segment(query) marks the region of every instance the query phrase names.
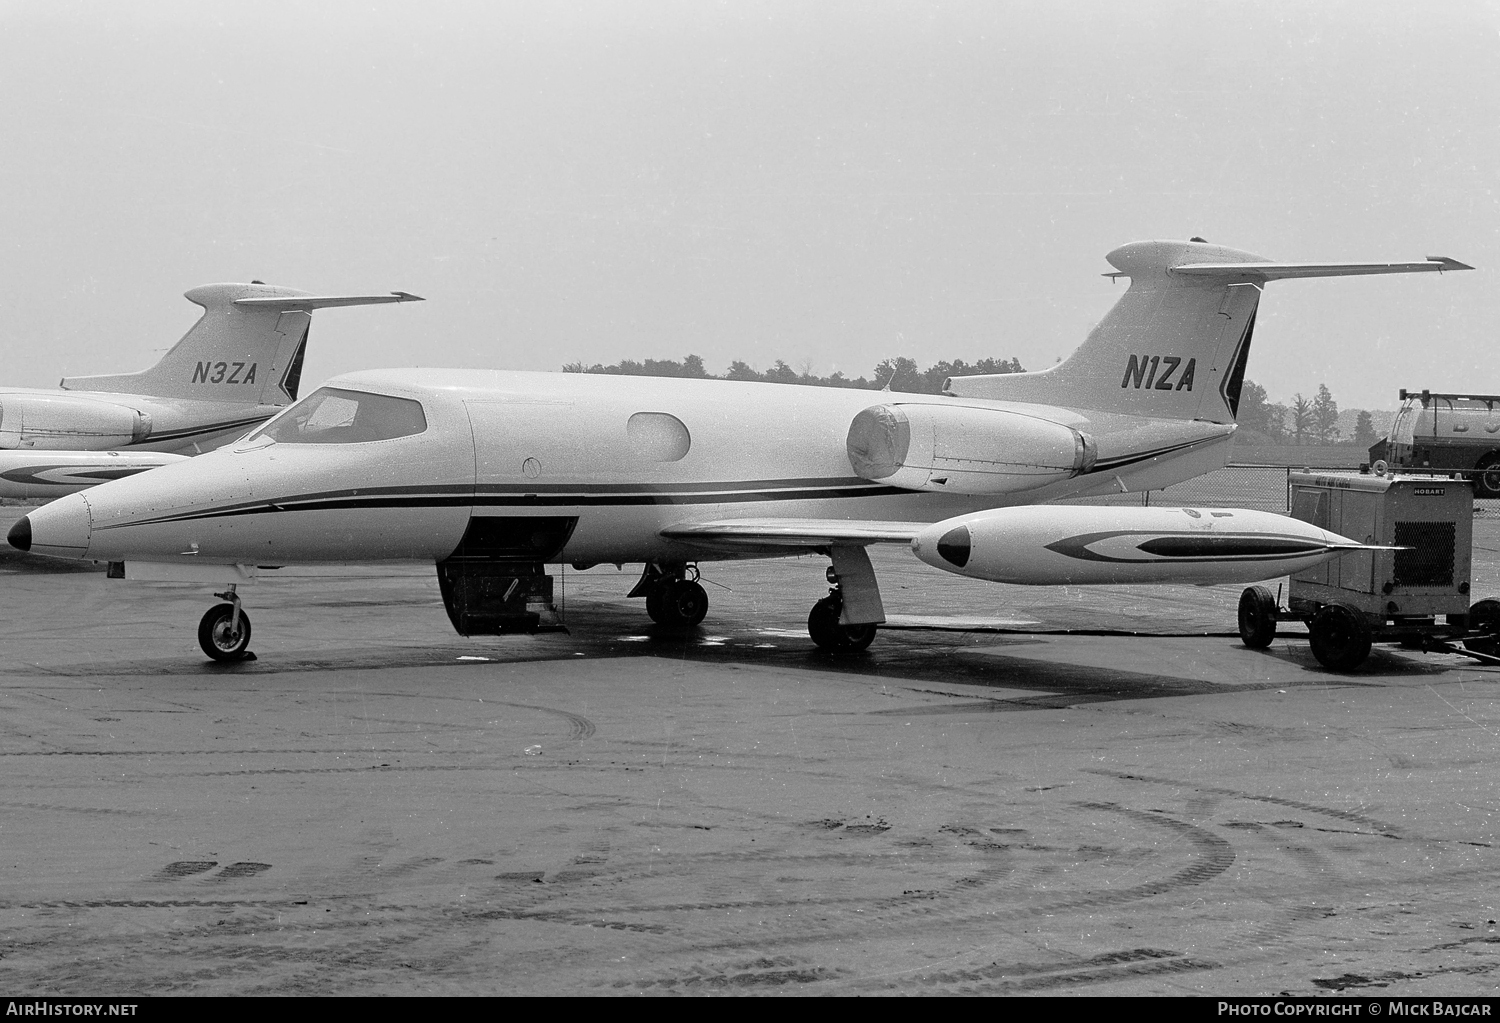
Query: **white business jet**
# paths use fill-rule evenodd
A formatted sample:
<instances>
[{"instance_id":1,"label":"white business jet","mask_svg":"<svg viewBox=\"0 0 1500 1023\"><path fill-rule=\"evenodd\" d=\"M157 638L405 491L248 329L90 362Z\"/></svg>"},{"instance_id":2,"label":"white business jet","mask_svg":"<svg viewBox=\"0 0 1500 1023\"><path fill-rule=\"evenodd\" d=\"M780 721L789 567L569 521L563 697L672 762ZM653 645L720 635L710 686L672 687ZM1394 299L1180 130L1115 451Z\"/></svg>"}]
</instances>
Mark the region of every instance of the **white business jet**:
<instances>
[{"instance_id":1,"label":"white business jet","mask_svg":"<svg viewBox=\"0 0 1500 1023\"><path fill-rule=\"evenodd\" d=\"M219 446L265 420L297 398L312 309L416 301L419 297L399 292L376 296L319 296L256 282L249 284L212 284L189 290L184 297L204 308L204 315L151 369L129 374L65 378L57 389L0 388L0 498L51 498L155 468Z\"/></svg>"},{"instance_id":2,"label":"white business jet","mask_svg":"<svg viewBox=\"0 0 1500 1023\"><path fill-rule=\"evenodd\" d=\"M1196 240L1133 242L1107 256L1129 289L1070 359L1044 372L955 378L936 396L758 383L544 373L407 369L355 373L335 378L248 436L212 454L60 499L16 522L8 541L35 554L109 562L111 576L229 584L199 624L200 644L216 660L244 657L251 629L235 589L265 567L300 563L414 561L434 563L451 624L463 636L539 627L552 620L550 565L645 564L631 596L644 596L649 617L666 626L693 626L708 610L698 565L718 559L825 553L833 588L808 617L812 639L830 650L863 650L885 615L867 544L912 543L919 557L954 572L1019 582L1242 581L1293 572L1361 544L1283 516L1244 511L1106 507L1018 508L1064 498L1162 488L1221 466L1226 460L1262 287L1278 279L1471 269L1446 257L1406 263L1288 264Z\"/></svg>"}]
</instances>

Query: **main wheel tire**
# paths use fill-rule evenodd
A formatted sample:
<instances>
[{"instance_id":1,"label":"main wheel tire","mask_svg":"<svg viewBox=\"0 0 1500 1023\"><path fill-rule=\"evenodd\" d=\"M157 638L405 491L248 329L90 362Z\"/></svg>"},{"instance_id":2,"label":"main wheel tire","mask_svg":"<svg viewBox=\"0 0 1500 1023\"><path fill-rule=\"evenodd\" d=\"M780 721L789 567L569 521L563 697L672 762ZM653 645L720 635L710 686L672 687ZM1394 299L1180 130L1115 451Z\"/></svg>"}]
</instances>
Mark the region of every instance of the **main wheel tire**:
<instances>
[{"instance_id":1,"label":"main wheel tire","mask_svg":"<svg viewBox=\"0 0 1500 1023\"><path fill-rule=\"evenodd\" d=\"M878 623L864 623L855 625L841 625L840 627L844 634L845 640L844 650L848 652L860 652L865 650L874 642L878 629Z\"/></svg>"},{"instance_id":2,"label":"main wheel tire","mask_svg":"<svg viewBox=\"0 0 1500 1023\"><path fill-rule=\"evenodd\" d=\"M875 638L878 630L878 623L846 625L841 622L842 600L831 594L815 603L808 617L808 633L819 648L832 652L859 652L868 648Z\"/></svg>"},{"instance_id":3,"label":"main wheel tire","mask_svg":"<svg viewBox=\"0 0 1500 1023\"><path fill-rule=\"evenodd\" d=\"M689 628L697 625L705 618L708 608L708 598L705 590L699 583L686 580L677 580L661 587L647 597L647 610L653 621L670 628Z\"/></svg>"},{"instance_id":4,"label":"main wheel tire","mask_svg":"<svg viewBox=\"0 0 1500 1023\"><path fill-rule=\"evenodd\" d=\"M251 636L251 622L242 609L239 615L239 629L237 633L231 631L235 607L227 602L210 608L201 619L198 631L198 638L201 648L207 656L217 661L228 662L240 660L245 657Z\"/></svg>"},{"instance_id":5,"label":"main wheel tire","mask_svg":"<svg viewBox=\"0 0 1500 1023\"><path fill-rule=\"evenodd\" d=\"M807 624L809 635L818 647L827 650L838 649L840 639L841 600L831 595L816 602L809 613Z\"/></svg>"},{"instance_id":6,"label":"main wheel tire","mask_svg":"<svg viewBox=\"0 0 1500 1023\"><path fill-rule=\"evenodd\" d=\"M1317 660L1327 668L1337 671L1351 670L1361 664L1368 656L1371 647L1372 633L1369 623L1360 613L1342 604L1329 604L1318 610L1308 624L1312 651Z\"/></svg>"},{"instance_id":7,"label":"main wheel tire","mask_svg":"<svg viewBox=\"0 0 1500 1023\"><path fill-rule=\"evenodd\" d=\"M1476 497L1491 498L1500 498L1500 454L1492 453L1480 459L1476 465L1474 476L1474 491Z\"/></svg>"},{"instance_id":8,"label":"main wheel tire","mask_svg":"<svg viewBox=\"0 0 1500 1023\"><path fill-rule=\"evenodd\" d=\"M1480 653L1495 655L1500 649L1500 600L1486 599L1473 604L1468 615L1467 626L1470 634L1463 639L1464 648Z\"/></svg>"},{"instance_id":9,"label":"main wheel tire","mask_svg":"<svg viewBox=\"0 0 1500 1023\"><path fill-rule=\"evenodd\" d=\"M1270 646L1276 635L1277 623L1276 615L1277 605L1275 597L1267 587L1257 585L1246 588L1242 593L1238 607L1238 629L1245 646L1252 649L1264 649Z\"/></svg>"}]
</instances>

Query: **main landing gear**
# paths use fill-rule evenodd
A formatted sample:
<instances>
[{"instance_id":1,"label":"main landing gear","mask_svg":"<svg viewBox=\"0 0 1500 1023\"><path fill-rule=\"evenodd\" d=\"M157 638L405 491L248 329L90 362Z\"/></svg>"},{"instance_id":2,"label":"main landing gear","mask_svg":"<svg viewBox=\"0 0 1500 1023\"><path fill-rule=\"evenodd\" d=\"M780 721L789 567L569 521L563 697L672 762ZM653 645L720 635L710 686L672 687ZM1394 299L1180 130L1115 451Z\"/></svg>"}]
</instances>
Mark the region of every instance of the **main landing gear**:
<instances>
[{"instance_id":1,"label":"main landing gear","mask_svg":"<svg viewBox=\"0 0 1500 1023\"><path fill-rule=\"evenodd\" d=\"M885 616L874 571L864 547L836 545L825 550L834 563L827 571L829 594L814 605L808 618L808 634L818 647L831 653L858 653L871 645ZM665 565L647 562L641 577L627 597L645 597L648 616L659 625L674 629L690 629L703 621L708 609L708 597L700 583L697 565Z\"/></svg>"},{"instance_id":2,"label":"main landing gear","mask_svg":"<svg viewBox=\"0 0 1500 1023\"><path fill-rule=\"evenodd\" d=\"M809 635L818 647L828 652L847 653L859 652L868 648L876 637L878 623L869 623L846 625L841 622L844 606L844 599L837 573L831 566L827 571L827 578L831 585L829 594L814 604L807 621Z\"/></svg>"},{"instance_id":3,"label":"main landing gear","mask_svg":"<svg viewBox=\"0 0 1500 1023\"><path fill-rule=\"evenodd\" d=\"M834 653L856 653L867 649L875 638L879 625L885 618L874 573L866 552L862 547L835 546L829 550L833 563L825 573L830 586L829 594L814 605L808 617L808 633L819 649ZM855 623L845 622L852 617Z\"/></svg>"},{"instance_id":4,"label":"main landing gear","mask_svg":"<svg viewBox=\"0 0 1500 1023\"><path fill-rule=\"evenodd\" d=\"M199 624L198 639L202 650L211 658L217 661L226 662L254 659L255 655L247 650L252 631L249 617L244 613L235 585L231 584L225 592L213 595L229 602L214 606L205 613Z\"/></svg>"},{"instance_id":5,"label":"main landing gear","mask_svg":"<svg viewBox=\"0 0 1500 1023\"><path fill-rule=\"evenodd\" d=\"M628 596L645 596L647 612L652 621L667 628L682 629L694 627L703 621L708 611L708 596L699 581L700 576L696 565L677 567L663 567L654 563L648 563L641 579Z\"/></svg>"}]
</instances>

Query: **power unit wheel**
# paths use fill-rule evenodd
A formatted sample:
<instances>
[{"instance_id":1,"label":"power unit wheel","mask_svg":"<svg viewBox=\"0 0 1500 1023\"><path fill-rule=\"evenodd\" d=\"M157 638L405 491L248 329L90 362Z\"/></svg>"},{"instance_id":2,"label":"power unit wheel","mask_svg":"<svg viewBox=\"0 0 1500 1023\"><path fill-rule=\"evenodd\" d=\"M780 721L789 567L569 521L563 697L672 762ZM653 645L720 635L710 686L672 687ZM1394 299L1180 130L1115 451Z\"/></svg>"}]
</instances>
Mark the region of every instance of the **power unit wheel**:
<instances>
[{"instance_id":1,"label":"power unit wheel","mask_svg":"<svg viewBox=\"0 0 1500 1023\"><path fill-rule=\"evenodd\" d=\"M1463 639L1464 648L1480 653L1495 655L1500 649L1500 600L1486 599L1473 603L1468 616L1469 635Z\"/></svg>"},{"instance_id":2,"label":"power unit wheel","mask_svg":"<svg viewBox=\"0 0 1500 1023\"><path fill-rule=\"evenodd\" d=\"M1270 646L1276 635L1277 623L1276 615L1277 605L1276 599L1269 589L1263 586L1250 586L1243 591L1238 606L1238 629L1245 646L1252 649L1264 649Z\"/></svg>"},{"instance_id":3,"label":"power unit wheel","mask_svg":"<svg viewBox=\"0 0 1500 1023\"><path fill-rule=\"evenodd\" d=\"M233 604L225 603L210 608L201 619L198 632L200 646L207 656L215 660L227 662L240 660L245 657L251 634L251 625L248 617L242 609L239 616L239 626L237 634L231 630L234 612Z\"/></svg>"},{"instance_id":4,"label":"power unit wheel","mask_svg":"<svg viewBox=\"0 0 1500 1023\"><path fill-rule=\"evenodd\" d=\"M665 585L647 597L647 610L652 619L659 624L674 628L689 628L697 625L705 618L708 608L708 597L703 587L695 581L678 580Z\"/></svg>"},{"instance_id":5,"label":"power unit wheel","mask_svg":"<svg viewBox=\"0 0 1500 1023\"><path fill-rule=\"evenodd\" d=\"M1489 498L1500 498L1500 454L1491 453L1480 459L1475 468L1474 485L1475 496Z\"/></svg>"},{"instance_id":6,"label":"power unit wheel","mask_svg":"<svg viewBox=\"0 0 1500 1023\"><path fill-rule=\"evenodd\" d=\"M1372 633L1369 623L1362 615L1345 605L1329 604L1318 610L1308 624L1312 651L1317 660L1327 668L1338 671L1350 670L1364 662L1370 652Z\"/></svg>"},{"instance_id":7,"label":"power unit wheel","mask_svg":"<svg viewBox=\"0 0 1500 1023\"><path fill-rule=\"evenodd\" d=\"M832 652L859 652L868 648L876 637L878 623L870 623L855 625L845 625L841 623L842 603L838 597L830 595L818 601L813 607L808 618L808 633L819 648Z\"/></svg>"}]
</instances>

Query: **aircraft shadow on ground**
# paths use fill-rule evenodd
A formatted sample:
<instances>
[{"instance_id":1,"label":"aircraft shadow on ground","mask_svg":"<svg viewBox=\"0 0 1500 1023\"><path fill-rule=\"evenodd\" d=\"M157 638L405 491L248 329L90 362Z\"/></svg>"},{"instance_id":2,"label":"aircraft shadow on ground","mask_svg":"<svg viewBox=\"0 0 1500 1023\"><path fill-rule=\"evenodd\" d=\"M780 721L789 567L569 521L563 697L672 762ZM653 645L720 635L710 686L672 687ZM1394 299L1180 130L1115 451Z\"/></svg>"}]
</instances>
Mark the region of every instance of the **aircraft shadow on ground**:
<instances>
[{"instance_id":1,"label":"aircraft shadow on ground","mask_svg":"<svg viewBox=\"0 0 1500 1023\"><path fill-rule=\"evenodd\" d=\"M103 574L103 566L92 562L70 560L27 554L0 543L0 574L30 574L39 575L68 573L72 574L85 573Z\"/></svg>"},{"instance_id":2,"label":"aircraft shadow on ground","mask_svg":"<svg viewBox=\"0 0 1500 1023\"><path fill-rule=\"evenodd\" d=\"M578 657L655 657L713 665L735 665L927 683L1038 691L1035 696L962 702L909 712L936 713L1046 709L1087 703L1201 695L1305 685L1378 686L1391 679L1431 677L1452 671L1454 664L1425 660L1423 655L1376 647L1364 666L1338 675L1321 668L1300 636L1279 639L1266 651L1245 651L1234 638L1205 637L1204 644L1224 644L1226 655L1262 657L1299 669L1304 677L1273 680L1224 683L1169 674L1069 662L1060 650L1058 660L1040 659L1035 652L1049 641L1041 635L932 629L884 632L869 650L855 654L829 654L789 629L730 628L674 630L643 623L637 608L612 602L575 609L570 632L536 636L481 637L429 646L363 645L274 651L252 661L218 664L190 654L47 667L51 674L80 676L201 676L211 679L339 670L360 670L553 661L561 666ZM1114 641L1124 645L1150 643L1154 637L1122 635ZM1025 647L1030 656L1008 655L1006 649Z\"/></svg>"}]
</instances>

